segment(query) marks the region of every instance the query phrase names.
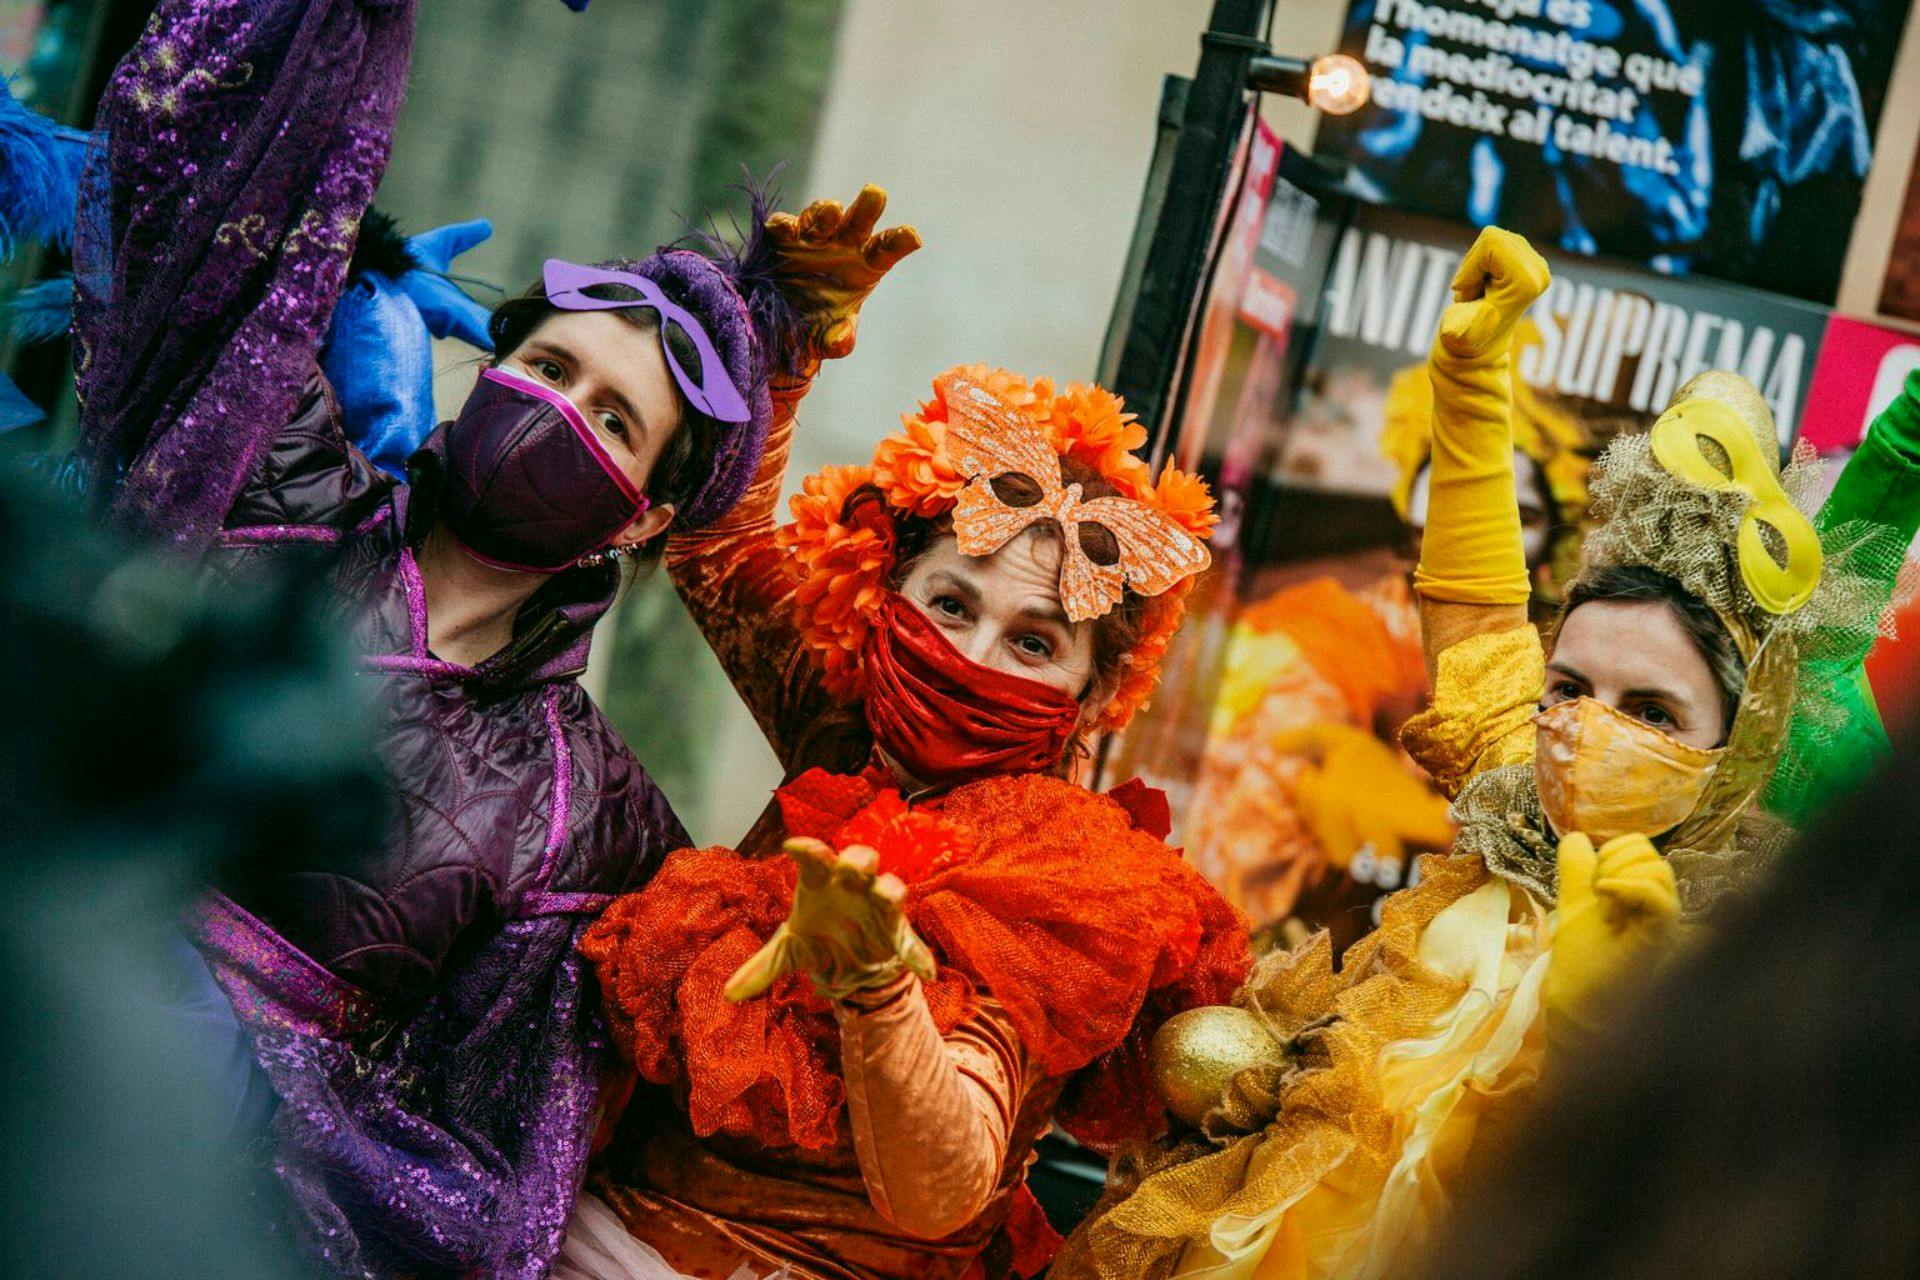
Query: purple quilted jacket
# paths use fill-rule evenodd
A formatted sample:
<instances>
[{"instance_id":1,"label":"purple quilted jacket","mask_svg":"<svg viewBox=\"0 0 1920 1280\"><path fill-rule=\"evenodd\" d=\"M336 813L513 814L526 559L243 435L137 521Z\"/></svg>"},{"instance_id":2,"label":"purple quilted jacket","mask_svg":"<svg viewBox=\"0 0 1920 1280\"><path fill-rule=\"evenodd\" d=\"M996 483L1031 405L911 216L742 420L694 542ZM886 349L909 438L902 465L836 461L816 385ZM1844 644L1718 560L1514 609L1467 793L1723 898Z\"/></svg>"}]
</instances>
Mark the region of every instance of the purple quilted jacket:
<instances>
[{"instance_id":1,"label":"purple quilted jacket","mask_svg":"<svg viewBox=\"0 0 1920 1280\"><path fill-rule=\"evenodd\" d=\"M258 561L285 559L293 548L323 546L344 619L355 630L387 715L381 746L395 789L389 846L350 873L308 872L230 888L233 900L310 958L394 1012L419 1008L448 963L509 920L596 914L615 895L645 882L666 852L689 842L666 800L575 679L586 665L591 628L611 604L619 582L612 567L570 571L551 580L523 609L515 638L504 651L471 669L436 659L427 651L425 606L412 546L432 524L431 491L443 433L436 432L413 465L425 486L396 485L346 441L331 393L316 368L292 422L271 444L214 541L213 561L239 577Z\"/></svg>"},{"instance_id":2,"label":"purple quilted jacket","mask_svg":"<svg viewBox=\"0 0 1920 1280\"><path fill-rule=\"evenodd\" d=\"M473 669L442 662L427 651L423 596L411 544L431 525L430 493L394 484L344 441L330 393L316 371L291 425L270 446L209 555L239 579L261 560L322 557L387 713L381 748L394 787L389 840L350 871L310 870L225 888L196 911L190 929L252 1036L257 1057L279 1099L273 1159L306 1245L343 1274L541 1274L556 1252L585 1166L602 1072L610 1065L597 995L574 950L580 934L613 895L643 885L667 852L690 842L667 802L577 682L593 627L618 585L612 569L573 571L555 578L524 608L518 634L504 651ZM415 475L434 473L438 433L415 461Z\"/></svg>"}]
</instances>

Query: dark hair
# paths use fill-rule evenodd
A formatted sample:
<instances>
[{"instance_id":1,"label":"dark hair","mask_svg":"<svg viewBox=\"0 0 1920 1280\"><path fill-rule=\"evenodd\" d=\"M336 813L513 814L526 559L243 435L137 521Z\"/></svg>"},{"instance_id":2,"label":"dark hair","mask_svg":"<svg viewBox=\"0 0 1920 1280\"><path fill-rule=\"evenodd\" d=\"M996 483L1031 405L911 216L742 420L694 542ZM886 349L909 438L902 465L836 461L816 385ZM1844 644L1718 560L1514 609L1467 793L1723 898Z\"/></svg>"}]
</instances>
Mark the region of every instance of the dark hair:
<instances>
[{"instance_id":1,"label":"dark hair","mask_svg":"<svg viewBox=\"0 0 1920 1280\"><path fill-rule=\"evenodd\" d=\"M1128 673L1128 656L1143 635L1146 612L1146 600L1128 590L1120 603L1092 623L1093 673L1089 686L1080 696L1083 703L1111 695ZM892 586L897 587L938 538L952 533L951 516L929 518L897 513L893 514L895 545L895 566ZM1084 499L1118 496L1120 492L1092 466L1076 458L1060 459L1062 483L1079 485ZM1119 559L1119 544L1111 533L1096 525L1081 525L1078 533L1083 551L1097 564L1113 564ZM1011 506L1028 506L1040 501L1040 486L1026 477L1008 474L992 482L997 495ZM1075 734L1063 759L1085 751L1084 732ZM1061 536L1057 525L1047 521L1035 526L1043 536ZM849 507L862 500L862 493L856 492ZM875 501L881 500L877 491L867 490Z\"/></svg>"},{"instance_id":2,"label":"dark hair","mask_svg":"<svg viewBox=\"0 0 1920 1280\"><path fill-rule=\"evenodd\" d=\"M644 491L654 504L671 504L683 511L713 467L721 431L720 423L693 408L675 383L674 391L683 419L655 463ZM547 300L543 282L537 282L521 295L503 301L493 312L488 325L496 363L520 348L538 327L561 310ZM666 345L683 368L697 368L701 362L690 338L677 327L667 328ZM659 333L660 319L651 308L635 307L610 312L644 333ZM637 549L637 561L655 562L663 552L667 535L664 531ZM599 285L587 290L591 296L637 296L636 292L621 285ZM686 305L670 281L657 281L670 300Z\"/></svg>"},{"instance_id":3,"label":"dark hair","mask_svg":"<svg viewBox=\"0 0 1920 1280\"><path fill-rule=\"evenodd\" d=\"M1833 809L1750 898L1730 902L1707 939L1673 972L1650 986L1587 1051L1561 1062L1558 1084L1532 1107L1529 1126L1462 1191L1452 1229L1419 1275L1484 1280L1752 1280L1844 1280L1920 1274L1920 1226L1912 1202L1920 1165L1920 1100L1911 1077L1920 1049L1920 1003L1910 989L1920 966L1920 861L1912 856L1912 833L1920 827L1920 742L1908 732L1878 775Z\"/></svg>"},{"instance_id":4,"label":"dark hair","mask_svg":"<svg viewBox=\"0 0 1920 1280\"><path fill-rule=\"evenodd\" d=\"M1671 577L1645 566L1629 565L1594 570L1580 575L1569 590L1559 616L1561 625L1577 606L1593 601L1654 602L1665 604L1679 621L1710 668L1725 697L1727 706L1725 730L1730 727L1745 690L1745 664L1730 632L1715 612Z\"/></svg>"}]
</instances>

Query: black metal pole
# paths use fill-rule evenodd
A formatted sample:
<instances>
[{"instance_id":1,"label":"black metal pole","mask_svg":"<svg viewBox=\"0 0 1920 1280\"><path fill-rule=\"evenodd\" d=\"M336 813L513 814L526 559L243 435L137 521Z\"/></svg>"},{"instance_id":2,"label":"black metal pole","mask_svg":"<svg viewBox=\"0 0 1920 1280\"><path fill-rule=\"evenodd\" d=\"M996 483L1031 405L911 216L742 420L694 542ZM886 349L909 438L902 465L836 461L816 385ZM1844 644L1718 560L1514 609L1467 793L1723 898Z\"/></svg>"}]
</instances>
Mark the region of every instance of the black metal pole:
<instances>
[{"instance_id":1,"label":"black metal pole","mask_svg":"<svg viewBox=\"0 0 1920 1280\"><path fill-rule=\"evenodd\" d=\"M1215 0L1207 31L1202 34L1200 60L1186 98L1185 111L1161 204L1112 386L1149 431L1149 449L1157 455L1162 447L1173 383L1209 255L1213 231L1249 106L1248 73L1253 60L1270 52L1262 36L1272 0Z\"/></svg>"}]
</instances>

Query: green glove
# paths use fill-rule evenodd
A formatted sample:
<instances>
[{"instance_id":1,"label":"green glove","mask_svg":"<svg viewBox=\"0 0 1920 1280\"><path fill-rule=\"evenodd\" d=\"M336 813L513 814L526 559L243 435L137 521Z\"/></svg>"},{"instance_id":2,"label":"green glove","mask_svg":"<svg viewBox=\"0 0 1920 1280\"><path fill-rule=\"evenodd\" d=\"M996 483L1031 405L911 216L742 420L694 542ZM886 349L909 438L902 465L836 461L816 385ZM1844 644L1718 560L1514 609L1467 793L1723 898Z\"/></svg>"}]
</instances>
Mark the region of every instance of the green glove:
<instances>
[{"instance_id":1,"label":"green glove","mask_svg":"<svg viewBox=\"0 0 1920 1280\"><path fill-rule=\"evenodd\" d=\"M1875 636L1865 629L1852 633L1816 634L1800 667L1801 696L1783 757L1765 796L1766 808L1797 826L1852 788L1889 754L1891 748L1863 668ZM1813 523L1824 537L1849 522L1863 522L1888 529L1904 550L1920 528L1920 369L1909 374L1901 394L1876 418ZM1891 564L1858 566L1854 571L1871 570L1877 609L1890 603L1902 561L1891 557ZM1806 707L1825 703L1817 715L1806 714Z\"/></svg>"}]
</instances>

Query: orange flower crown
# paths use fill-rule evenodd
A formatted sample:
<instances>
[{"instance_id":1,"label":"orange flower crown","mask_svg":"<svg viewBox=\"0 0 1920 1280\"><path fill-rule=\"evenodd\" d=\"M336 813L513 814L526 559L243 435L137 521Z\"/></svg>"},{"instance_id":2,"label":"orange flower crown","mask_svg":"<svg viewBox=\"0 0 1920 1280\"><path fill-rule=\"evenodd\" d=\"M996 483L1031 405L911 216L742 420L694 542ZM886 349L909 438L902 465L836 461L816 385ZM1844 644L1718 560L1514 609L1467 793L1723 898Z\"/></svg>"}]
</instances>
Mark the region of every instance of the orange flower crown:
<instances>
[{"instance_id":1,"label":"orange flower crown","mask_svg":"<svg viewBox=\"0 0 1920 1280\"><path fill-rule=\"evenodd\" d=\"M880 442L868 466L827 467L807 479L789 506L794 522L778 530L778 542L795 583L798 620L803 636L822 664L829 690L837 697L854 701L865 693L860 655L875 613L886 597L895 568L895 514L931 519L953 513L970 481L952 457L949 425L979 402L1010 416L1009 425L1035 427L1060 459L1074 458L1094 468L1120 495L1147 509L1143 514L1198 556L1196 569L1205 565L1203 543L1216 521L1213 498L1204 481L1168 466L1155 483L1145 462L1134 454L1147 437L1117 396L1093 384L1074 384L1057 393L1050 379L1029 380L1006 370L976 365L953 368L933 379L933 397L902 417L903 431ZM1129 670L1095 727L1120 729L1147 703L1158 680L1159 665L1182 618L1193 580L1192 571L1149 599L1142 636L1127 656Z\"/></svg>"}]
</instances>

